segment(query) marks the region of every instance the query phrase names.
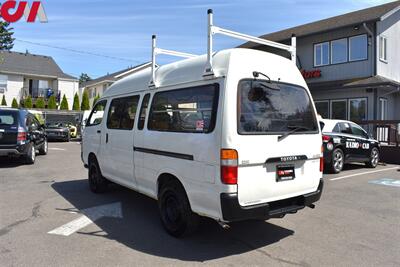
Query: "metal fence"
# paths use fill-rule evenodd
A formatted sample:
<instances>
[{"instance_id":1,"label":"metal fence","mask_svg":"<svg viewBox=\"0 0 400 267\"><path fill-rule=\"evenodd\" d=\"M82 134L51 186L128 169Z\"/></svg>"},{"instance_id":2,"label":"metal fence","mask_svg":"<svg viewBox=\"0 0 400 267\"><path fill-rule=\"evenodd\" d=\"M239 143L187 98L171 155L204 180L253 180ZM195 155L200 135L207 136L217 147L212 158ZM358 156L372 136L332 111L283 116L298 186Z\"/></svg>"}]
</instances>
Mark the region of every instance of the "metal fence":
<instances>
[{"instance_id":1,"label":"metal fence","mask_svg":"<svg viewBox=\"0 0 400 267\"><path fill-rule=\"evenodd\" d=\"M390 146L394 146L399 147L400 141L400 120L370 120L366 121L356 122L360 125L370 134L383 145Z\"/></svg>"}]
</instances>

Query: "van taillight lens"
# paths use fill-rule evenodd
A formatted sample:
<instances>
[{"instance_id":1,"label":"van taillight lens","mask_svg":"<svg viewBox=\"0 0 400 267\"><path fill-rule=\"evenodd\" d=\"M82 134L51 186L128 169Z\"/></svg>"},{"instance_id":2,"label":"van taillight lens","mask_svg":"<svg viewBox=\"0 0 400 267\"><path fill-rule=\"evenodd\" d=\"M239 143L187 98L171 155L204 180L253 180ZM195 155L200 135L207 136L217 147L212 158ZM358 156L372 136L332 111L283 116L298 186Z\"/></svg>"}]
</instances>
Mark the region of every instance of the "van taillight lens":
<instances>
[{"instance_id":1,"label":"van taillight lens","mask_svg":"<svg viewBox=\"0 0 400 267\"><path fill-rule=\"evenodd\" d=\"M323 154L324 148L325 147L321 146L321 150L320 165L320 172L323 172L324 168L324 161Z\"/></svg>"},{"instance_id":2,"label":"van taillight lens","mask_svg":"<svg viewBox=\"0 0 400 267\"><path fill-rule=\"evenodd\" d=\"M17 141L26 141L27 139L27 135L25 131L19 131L17 137Z\"/></svg>"},{"instance_id":3,"label":"van taillight lens","mask_svg":"<svg viewBox=\"0 0 400 267\"><path fill-rule=\"evenodd\" d=\"M236 150L230 149L222 149L221 152L221 179L222 183L227 184L237 184L238 170L238 154Z\"/></svg>"}]
</instances>

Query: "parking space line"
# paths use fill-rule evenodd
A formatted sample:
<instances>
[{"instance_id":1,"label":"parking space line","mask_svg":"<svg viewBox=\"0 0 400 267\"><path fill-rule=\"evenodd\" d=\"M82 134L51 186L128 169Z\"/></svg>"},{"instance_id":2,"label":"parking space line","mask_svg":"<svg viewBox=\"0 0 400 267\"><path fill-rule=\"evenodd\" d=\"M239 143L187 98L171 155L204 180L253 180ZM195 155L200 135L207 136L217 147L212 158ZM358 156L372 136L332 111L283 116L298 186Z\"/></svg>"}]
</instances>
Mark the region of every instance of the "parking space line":
<instances>
[{"instance_id":1,"label":"parking space line","mask_svg":"<svg viewBox=\"0 0 400 267\"><path fill-rule=\"evenodd\" d=\"M64 151L67 149L59 148L49 148L49 150L55 150L60 151Z\"/></svg>"},{"instance_id":2,"label":"parking space line","mask_svg":"<svg viewBox=\"0 0 400 267\"><path fill-rule=\"evenodd\" d=\"M373 171L369 171L360 173L353 174L339 177L330 179L330 181L333 181L345 179L357 176L368 174L381 172L390 170L399 169L399 167L390 167L392 168L387 168Z\"/></svg>"}]
</instances>

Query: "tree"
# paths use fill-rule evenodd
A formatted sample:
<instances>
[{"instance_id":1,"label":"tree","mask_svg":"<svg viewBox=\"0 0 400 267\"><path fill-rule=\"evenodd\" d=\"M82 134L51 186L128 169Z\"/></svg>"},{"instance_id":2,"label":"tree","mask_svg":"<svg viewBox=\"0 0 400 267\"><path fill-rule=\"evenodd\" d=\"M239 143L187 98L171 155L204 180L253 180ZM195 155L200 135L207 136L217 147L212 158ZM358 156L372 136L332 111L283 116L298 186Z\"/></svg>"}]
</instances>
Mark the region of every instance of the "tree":
<instances>
[{"instance_id":1,"label":"tree","mask_svg":"<svg viewBox=\"0 0 400 267\"><path fill-rule=\"evenodd\" d=\"M51 95L48 101L48 109L57 109L57 105L56 100L54 95Z\"/></svg>"},{"instance_id":2,"label":"tree","mask_svg":"<svg viewBox=\"0 0 400 267\"><path fill-rule=\"evenodd\" d=\"M60 110L69 110L68 102L64 93L60 106Z\"/></svg>"},{"instance_id":3,"label":"tree","mask_svg":"<svg viewBox=\"0 0 400 267\"><path fill-rule=\"evenodd\" d=\"M11 36L14 34L13 29L12 27L9 27L10 23L0 20L0 51L3 50L11 50L13 47L14 40L16 40ZM1 2L0 5L1 7Z\"/></svg>"},{"instance_id":4,"label":"tree","mask_svg":"<svg viewBox=\"0 0 400 267\"><path fill-rule=\"evenodd\" d=\"M13 97L12 104L12 108L18 108L19 106L17 100L14 98Z\"/></svg>"},{"instance_id":5,"label":"tree","mask_svg":"<svg viewBox=\"0 0 400 267\"><path fill-rule=\"evenodd\" d=\"M32 99L30 95L28 95L28 96L24 101L24 107L27 108L32 108L33 106Z\"/></svg>"},{"instance_id":6,"label":"tree","mask_svg":"<svg viewBox=\"0 0 400 267\"><path fill-rule=\"evenodd\" d=\"M92 80L90 76L86 73L81 73L80 77L79 78L79 84L81 84L88 81Z\"/></svg>"},{"instance_id":7,"label":"tree","mask_svg":"<svg viewBox=\"0 0 400 267\"><path fill-rule=\"evenodd\" d=\"M7 101L6 103L5 95L3 95L1 103L1 106L7 106Z\"/></svg>"},{"instance_id":8,"label":"tree","mask_svg":"<svg viewBox=\"0 0 400 267\"><path fill-rule=\"evenodd\" d=\"M89 110L90 110L89 97L87 90L85 90L82 97L81 108L82 111Z\"/></svg>"},{"instance_id":9,"label":"tree","mask_svg":"<svg viewBox=\"0 0 400 267\"><path fill-rule=\"evenodd\" d=\"M77 111L80 110L79 97L77 93L75 93L74 98L73 106L73 110Z\"/></svg>"},{"instance_id":10,"label":"tree","mask_svg":"<svg viewBox=\"0 0 400 267\"><path fill-rule=\"evenodd\" d=\"M92 107L93 105L93 108L95 104L96 104L100 97L98 93L94 98L93 103Z\"/></svg>"},{"instance_id":11,"label":"tree","mask_svg":"<svg viewBox=\"0 0 400 267\"><path fill-rule=\"evenodd\" d=\"M44 109L45 107L45 101L43 97L39 97L41 98L38 98L35 104L36 108Z\"/></svg>"}]
</instances>

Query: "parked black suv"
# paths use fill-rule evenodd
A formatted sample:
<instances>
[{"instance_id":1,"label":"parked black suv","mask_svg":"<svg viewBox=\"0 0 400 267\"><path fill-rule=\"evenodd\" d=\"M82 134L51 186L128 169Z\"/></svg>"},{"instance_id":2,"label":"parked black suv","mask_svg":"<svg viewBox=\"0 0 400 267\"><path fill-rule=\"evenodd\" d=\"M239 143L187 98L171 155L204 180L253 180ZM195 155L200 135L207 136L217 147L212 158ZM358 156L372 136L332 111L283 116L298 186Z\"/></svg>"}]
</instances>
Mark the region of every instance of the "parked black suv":
<instances>
[{"instance_id":1,"label":"parked black suv","mask_svg":"<svg viewBox=\"0 0 400 267\"><path fill-rule=\"evenodd\" d=\"M48 148L47 140L44 125L41 125L34 115L23 109L0 108L0 156L18 156L23 157L28 164L33 164L35 161L37 149L41 155L47 154Z\"/></svg>"}]
</instances>

